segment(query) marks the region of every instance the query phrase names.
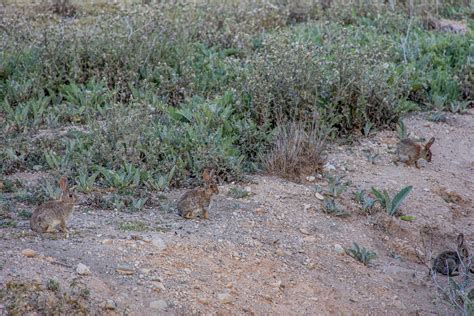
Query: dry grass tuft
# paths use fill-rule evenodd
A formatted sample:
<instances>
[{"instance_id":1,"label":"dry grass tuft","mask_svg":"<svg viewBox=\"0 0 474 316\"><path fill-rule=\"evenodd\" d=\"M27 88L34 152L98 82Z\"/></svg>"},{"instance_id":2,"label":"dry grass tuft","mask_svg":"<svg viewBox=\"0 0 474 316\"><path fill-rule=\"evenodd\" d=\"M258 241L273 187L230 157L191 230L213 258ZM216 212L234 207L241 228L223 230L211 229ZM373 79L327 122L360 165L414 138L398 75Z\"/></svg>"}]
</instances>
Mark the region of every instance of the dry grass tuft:
<instances>
[{"instance_id":1,"label":"dry grass tuft","mask_svg":"<svg viewBox=\"0 0 474 316\"><path fill-rule=\"evenodd\" d=\"M267 155L264 160L267 171L293 180L299 180L301 176L311 174L321 170L325 161L324 152L328 131L320 127L315 119L311 123L303 122L290 122L279 127L276 133L274 146Z\"/></svg>"}]
</instances>

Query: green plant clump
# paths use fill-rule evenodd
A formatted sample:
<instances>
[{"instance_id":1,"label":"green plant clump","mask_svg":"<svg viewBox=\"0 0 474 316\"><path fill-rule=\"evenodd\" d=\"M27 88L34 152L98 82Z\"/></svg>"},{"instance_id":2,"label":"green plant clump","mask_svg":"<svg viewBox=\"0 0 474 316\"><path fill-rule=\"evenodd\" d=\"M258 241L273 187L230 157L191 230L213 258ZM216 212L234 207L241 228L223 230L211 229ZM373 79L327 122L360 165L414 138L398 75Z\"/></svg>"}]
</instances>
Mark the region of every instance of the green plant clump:
<instances>
[{"instance_id":1,"label":"green plant clump","mask_svg":"<svg viewBox=\"0 0 474 316\"><path fill-rule=\"evenodd\" d=\"M354 258L365 265L368 265L370 261L374 259L376 257L376 253L367 249L364 247L360 246L356 243L354 241L352 248L348 249L346 249L346 252Z\"/></svg>"},{"instance_id":2,"label":"green plant clump","mask_svg":"<svg viewBox=\"0 0 474 316\"><path fill-rule=\"evenodd\" d=\"M399 191L392 199L385 189L382 193L373 187L372 188L372 192L375 196L377 201L380 205L386 211L389 216L395 216L399 210L401 204L407 197L411 191L413 187L412 186L408 186Z\"/></svg>"}]
</instances>

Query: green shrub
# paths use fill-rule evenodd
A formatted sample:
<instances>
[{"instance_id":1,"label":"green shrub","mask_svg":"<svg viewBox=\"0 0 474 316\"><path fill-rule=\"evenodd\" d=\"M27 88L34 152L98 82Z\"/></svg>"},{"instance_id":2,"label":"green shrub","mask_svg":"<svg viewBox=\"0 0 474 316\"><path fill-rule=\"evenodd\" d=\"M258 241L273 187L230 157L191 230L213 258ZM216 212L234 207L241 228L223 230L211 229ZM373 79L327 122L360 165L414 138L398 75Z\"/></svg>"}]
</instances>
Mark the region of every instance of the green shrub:
<instances>
[{"instance_id":1,"label":"green shrub","mask_svg":"<svg viewBox=\"0 0 474 316\"><path fill-rule=\"evenodd\" d=\"M367 249L364 247L360 246L356 243L354 241L352 248L350 249L346 249L346 252L354 258L365 265L368 265L372 259L373 260L376 256L376 253Z\"/></svg>"},{"instance_id":2,"label":"green shrub","mask_svg":"<svg viewBox=\"0 0 474 316\"><path fill-rule=\"evenodd\" d=\"M392 216L396 215L402 202L407 198L413 187L412 186L408 186L399 191L392 199L386 190L383 190L383 193L372 187L372 192L375 196L377 202L384 208L388 215Z\"/></svg>"}]
</instances>

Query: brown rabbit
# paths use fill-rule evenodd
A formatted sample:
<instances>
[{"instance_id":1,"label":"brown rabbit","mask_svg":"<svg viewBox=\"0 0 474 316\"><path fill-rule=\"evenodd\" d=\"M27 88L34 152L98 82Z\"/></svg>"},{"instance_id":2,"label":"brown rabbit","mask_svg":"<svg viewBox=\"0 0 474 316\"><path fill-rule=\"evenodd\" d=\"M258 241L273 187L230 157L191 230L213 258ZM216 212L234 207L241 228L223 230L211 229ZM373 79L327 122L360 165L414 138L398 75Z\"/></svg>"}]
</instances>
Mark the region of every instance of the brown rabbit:
<instances>
[{"instance_id":1,"label":"brown rabbit","mask_svg":"<svg viewBox=\"0 0 474 316\"><path fill-rule=\"evenodd\" d=\"M48 233L54 232L57 226L59 225L59 231L67 233L66 222L72 214L77 198L75 194L68 191L66 178L63 177L58 181L62 192L59 200L48 201L38 206L33 213L30 220L30 225L32 230L41 233L49 232Z\"/></svg>"},{"instance_id":2,"label":"brown rabbit","mask_svg":"<svg viewBox=\"0 0 474 316\"><path fill-rule=\"evenodd\" d=\"M398 158L395 163L399 161L403 162L408 165L415 164L416 168L419 168L418 163L418 159L424 159L430 163L432 159L432 153L430 149L436 138L432 137L424 146L417 144L414 140L410 139L404 139L400 141L397 147L396 153Z\"/></svg>"},{"instance_id":3,"label":"brown rabbit","mask_svg":"<svg viewBox=\"0 0 474 316\"><path fill-rule=\"evenodd\" d=\"M179 215L186 219L190 219L194 218L199 215L203 217L204 219L208 219L208 208L210 204L212 196L219 193L218 186L210 181L215 171L212 171L210 175L206 168L203 172L203 179L205 186L188 191L183 195L178 203L177 208L178 206Z\"/></svg>"},{"instance_id":4,"label":"brown rabbit","mask_svg":"<svg viewBox=\"0 0 474 316\"><path fill-rule=\"evenodd\" d=\"M468 269L472 272L474 271L474 267L472 267L470 262L468 250L464 243L464 234L459 234L457 238L457 251L447 251L443 252L434 259L432 270L433 270L444 275L455 276L459 274L459 269L463 264L468 265Z\"/></svg>"}]
</instances>

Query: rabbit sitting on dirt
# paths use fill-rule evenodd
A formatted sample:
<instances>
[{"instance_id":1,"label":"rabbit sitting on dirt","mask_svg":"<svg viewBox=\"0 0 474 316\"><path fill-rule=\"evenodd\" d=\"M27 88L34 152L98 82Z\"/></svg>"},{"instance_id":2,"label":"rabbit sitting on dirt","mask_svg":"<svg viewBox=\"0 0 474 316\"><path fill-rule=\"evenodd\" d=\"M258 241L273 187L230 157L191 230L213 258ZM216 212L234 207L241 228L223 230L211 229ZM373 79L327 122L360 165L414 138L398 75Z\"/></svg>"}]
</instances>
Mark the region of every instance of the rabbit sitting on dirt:
<instances>
[{"instance_id":1,"label":"rabbit sitting on dirt","mask_svg":"<svg viewBox=\"0 0 474 316\"><path fill-rule=\"evenodd\" d=\"M471 264L468 250L464 243L464 234L459 234L457 238L457 251L445 251L436 257L433 263L432 270L433 270L444 275L455 276L459 274L459 268L463 265L468 265L468 270L472 273L474 272L474 268Z\"/></svg>"},{"instance_id":2,"label":"rabbit sitting on dirt","mask_svg":"<svg viewBox=\"0 0 474 316\"><path fill-rule=\"evenodd\" d=\"M404 139L400 141L397 147L396 153L398 157L394 162L396 163L399 161L403 162L408 165L415 164L416 168L419 168L418 163L418 159L424 159L430 163L432 159L432 153L430 149L436 138L432 137L424 146L417 144L414 140L410 139Z\"/></svg>"},{"instance_id":3,"label":"rabbit sitting on dirt","mask_svg":"<svg viewBox=\"0 0 474 316\"><path fill-rule=\"evenodd\" d=\"M203 179L205 186L188 191L183 195L178 203L177 208L178 206L179 215L186 219L190 219L194 218L199 215L203 217L204 219L208 219L208 208L210 204L212 196L219 193L218 186L214 183L210 181L214 173L214 169L210 175L206 168L203 172Z\"/></svg>"},{"instance_id":4,"label":"rabbit sitting on dirt","mask_svg":"<svg viewBox=\"0 0 474 316\"><path fill-rule=\"evenodd\" d=\"M59 231L67 233L66 223L72 214L77 198L75 194L68 191L66 178L63 177L58 181L62 192L59 200L48 201L38 206L33 213L30 220L30 225L32 230L41 233L50 233L55 232L56 227L59 225Z\"/></svg>"}]
</instances>

